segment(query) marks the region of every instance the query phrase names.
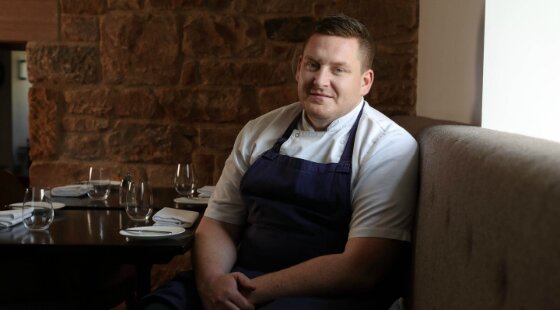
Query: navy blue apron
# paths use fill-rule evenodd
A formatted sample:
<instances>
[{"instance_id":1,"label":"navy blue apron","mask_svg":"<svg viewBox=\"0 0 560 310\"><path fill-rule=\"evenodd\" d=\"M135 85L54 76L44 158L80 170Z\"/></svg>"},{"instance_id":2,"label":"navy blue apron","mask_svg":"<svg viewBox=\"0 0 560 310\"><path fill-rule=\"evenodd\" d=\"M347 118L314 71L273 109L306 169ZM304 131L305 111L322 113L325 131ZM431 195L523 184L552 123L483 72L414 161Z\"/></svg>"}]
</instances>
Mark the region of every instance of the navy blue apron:
<instances>
[{"instance_id":1,"label":"navy blue apron","mask_svg":"<svg viewBox=\"0 0 560 310\"><path fill-rule=\"evenodd\" d=\"M240 188L243 199L248 209L247 223L240 244L236 265L233 270L242 272L251 278L259 275L288 267L318 256L343 252L347 241L352 210L351 195L352 156L356 131L363 109L363 105L352 127L342 155L338 163L321 164L280 154L280 147L290 136L301 118L301 114L296 117L271 149L262 154L249 168L242 179ZM259 308L263 309L387 309L397 296L388 293L386 289L380 289L370 294L333 298L279 298ZM187 273L168 283L144 301L159 301L178 309L201 309L201 305L191 273Z\"/></svg>"},{"instance_id":2,"label":"navy blue apron","mask_svg":"<svg viewBox=\"0 0 560 310\"><path fill-rule=\"evenodd\" d=\"M352 213L351 194L352 155L356 131L363 110L363 106L352 127L342 155L338 163L323 164L279 154L281 146L289 138L302 116L298 115L272 147L260 156L250 167L242 178L240 186L241 194L248 209L247 225L239 248L237 266L253 271L268 272L279 270L318 256L343 252L348 237L349 225Z\"/></svg>"},{"instance_id":3,"label":"navy blue apron","mask_svg":"<svg viewBox=\"0 0 560 310\"><path fill-rule=\"evenodd\" d=\"M243 199L248 209L247 225L241 241L235 270L240 271L251 277L286 268L318 256L343 252L348 238L349 228L352 212L352 158L355 137L364 106L363 105L350 131L344 150L338 163L328 163L324 164L280 154L281 145L289 138L302 116L298 115L275 144L255 161L246 172L241 181L240 188ZM387 290L390 286L384 286L368 294L357 294L353 296L326 298L305 297L289 298L279 298L259 308L268 310L279 309L387 309L397 297Z\"/></svg>"}]
</instances>

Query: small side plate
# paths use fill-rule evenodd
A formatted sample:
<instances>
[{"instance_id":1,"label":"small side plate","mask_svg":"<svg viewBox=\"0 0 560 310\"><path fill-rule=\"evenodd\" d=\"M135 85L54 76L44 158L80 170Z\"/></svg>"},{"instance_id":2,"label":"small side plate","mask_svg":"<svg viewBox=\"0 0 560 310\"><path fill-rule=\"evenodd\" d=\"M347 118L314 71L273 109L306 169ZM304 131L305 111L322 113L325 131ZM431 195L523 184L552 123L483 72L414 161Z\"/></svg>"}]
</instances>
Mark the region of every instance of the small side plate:
<instances>
[{"instance_id":1,"label":"small side plate","mask_svg":"<svg viewBox=\"0 0 560 310\"><path fill-rule=\"evenodd\" d=\"M60 209L66 206L65 205L65 204L57 202L52 202L53 209ZM15 208L21 208L23 206L23 202L18 202L20 203L13 203L9 205L10 207Z\"/></svg>"},{"instance_id":2,"label":"small side plate","mask_svg":"<svg viewBox=\"0 0 560 310\"><path fill-rule=\"evenodd\" d=\"M180 204L208 204L209 198L203 197L195 197L191 198L185 197L174 198L174 202Z\"/></svg>"},{"instance_id":3,"label":"small side plate","mask_svg":"<svg viewBox=\"0 0 560 310\"><path fill-rule=\"evenodd\" d=\"M151 240L159 239L163 239L175 236L184 233L185 229L181 227L173 226L141 226L139 227L134 227L120 230L119 234L127 237L137 239L153 239Z\"/></svg>"}]
</instances>

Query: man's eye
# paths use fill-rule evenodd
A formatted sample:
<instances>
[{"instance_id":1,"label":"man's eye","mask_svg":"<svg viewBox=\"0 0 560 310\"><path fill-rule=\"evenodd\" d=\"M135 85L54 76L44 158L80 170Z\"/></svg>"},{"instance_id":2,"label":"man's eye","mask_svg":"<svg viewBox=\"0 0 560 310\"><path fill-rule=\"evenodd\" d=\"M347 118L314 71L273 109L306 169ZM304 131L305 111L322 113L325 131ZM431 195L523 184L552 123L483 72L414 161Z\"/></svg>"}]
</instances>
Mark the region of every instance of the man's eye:
<instances>
[{"instance_id":1,"label":"man's eye","mask_svg":"<svg viewBox=\"0 0 560 310\"><path fill-rule=\"evenodd\" d=\"M319 69L319 64L312 62L307 62L305 65L306 69L311 70L315 70Z\"/></svg>"},{"instance_id":2,"label":"man's eye","mask_svg":"<svg viewBox=\"0 0 560 310\"><path fill-rule=\"evenodd\" d=\"M335 68L334 71L335 74L341 74L347 71L343 68L337 67L339 68Z\"/></svg>"}]
</instances>

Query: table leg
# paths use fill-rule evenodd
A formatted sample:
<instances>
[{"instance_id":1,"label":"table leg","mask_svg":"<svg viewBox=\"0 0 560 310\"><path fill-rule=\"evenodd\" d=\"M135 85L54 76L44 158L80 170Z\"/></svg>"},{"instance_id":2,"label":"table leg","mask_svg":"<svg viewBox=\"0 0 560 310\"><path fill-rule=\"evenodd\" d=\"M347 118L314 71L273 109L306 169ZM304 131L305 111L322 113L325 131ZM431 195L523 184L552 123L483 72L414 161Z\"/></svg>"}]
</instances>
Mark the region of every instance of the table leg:
<instances>
[{"instance_id":1,"label":"table leg","mask_svg":"<svg viewBox=\"0 0 560 310\"><path fill-rule=\"evenodd\" d=\"M138 299L139 299L148 294L151 292L151 272L152 264L138 264L136 265L137 275L137 289Z\"/></svg>"}]
</instances>

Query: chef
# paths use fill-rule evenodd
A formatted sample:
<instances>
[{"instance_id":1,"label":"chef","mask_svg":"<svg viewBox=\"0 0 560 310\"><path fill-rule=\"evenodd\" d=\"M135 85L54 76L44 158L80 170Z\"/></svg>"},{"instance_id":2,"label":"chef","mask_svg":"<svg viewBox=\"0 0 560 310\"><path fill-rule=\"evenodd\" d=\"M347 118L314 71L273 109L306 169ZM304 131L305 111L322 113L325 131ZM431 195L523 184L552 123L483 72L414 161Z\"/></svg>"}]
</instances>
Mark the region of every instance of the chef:
<instances>
[{"instance_id":1,"label":"chef","mask_svg":"<svg viewBox=\"0 0 560 310\"><path fill-rule=\"evenodd\" d=\"M239 309L387 309L399 296L398 288L402 281L397 275L408 248L417 187L417 143L407 132L368 104L363 98L370 90L374 81L372 66L374 50L367 28L354 18L340 15L321 18L306 41L297 68L296 76L299 101L270 112L247 123L239 134L196 233L193 254L194 273L179 277L148 298L170 308Z\"/></svg>"}]
</instances>

